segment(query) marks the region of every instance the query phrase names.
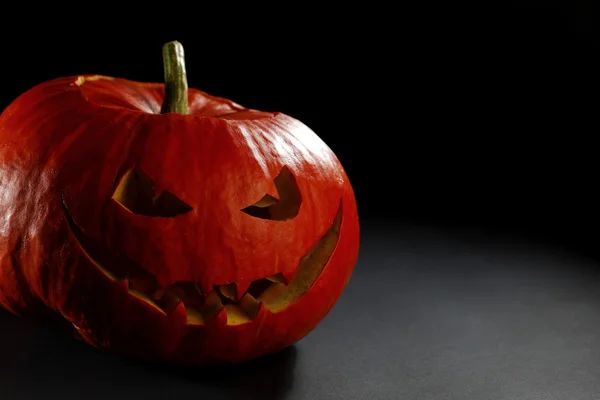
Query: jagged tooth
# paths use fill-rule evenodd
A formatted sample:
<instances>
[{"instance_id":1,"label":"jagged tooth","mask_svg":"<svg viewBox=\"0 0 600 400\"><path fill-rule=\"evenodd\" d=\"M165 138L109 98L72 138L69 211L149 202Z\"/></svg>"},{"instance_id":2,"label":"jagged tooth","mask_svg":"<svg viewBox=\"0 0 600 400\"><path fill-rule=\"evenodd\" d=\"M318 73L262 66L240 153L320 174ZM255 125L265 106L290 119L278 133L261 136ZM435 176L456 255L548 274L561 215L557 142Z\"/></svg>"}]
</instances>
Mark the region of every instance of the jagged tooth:
<instances>
[{"instance_id":1,"label":"jagged tooth","mask_svg":"<svg viewBox=\"0 0 600 400\"><path fill-rule=\"evenodd\" d=\"M228 304L224 306L227 318L227 325L239 325L250 322L251 319L242 308L235 304Z\"/></svg>"},{"instance_id":2,"label":"jagged tooth","mask_svg":"<svg viewBox=\"0 0 600 400\"><path fill-rule=\"evenodd\" d=\"M202 309L202 313L205 321L209 320L213 318L220 312L223 307L223 305L219 296L216 291L211 291L206 298Z\"/></svg>"},{"instance_id":3,"label":"jagged tooth","mask_svg":"<svg viewBox=\"0 0 600 400\"><path fill-rule=\"evenodd\" d=\"M222 295L232 300L237 301L237 296L236 291L237 293L236 284L234 283L229 283L231 284L223 285L219 286L219 289Z\"/></svg>"},{"instance_id":4,"label":"jagged tooth","mask_svg":"<svg viewBox=\"0 0 600 400\"><path fill-rule=\"evenodd\" d=\"M222 305L221 299L216 291L211 291L205 299L205 307L209 308L214 307L221 307Z\"/></svg>"},{"instance_id":5,"label":"jagged tooth","mask_svg":"<svg viewBox=\"0 0 600 400\"><path fill-rule=\"evenodd\" d=\"M186 311L187 321L187 325L193 325L197 326L204 325L204 318L202 314L198 309L193 306L187 306L185 307Z\"/></svg>"},{"instance_id":6,"label":"jagged tooth","mask_svg":"<svg viewBox=\"0 0 600 400\"><path fill-rule=\"evenodd\" d=\"M283 279L283 284L287 285L291 282L296 271L289 271L291 272L286 272L280 273Z\"/></svg>"},{"instance_id":7,"label":"jagged tooth","mask_svg":"<svg viewBox=\"0 0 600 400\"><path fill-rule=\"evenodd\" d=\"M170 313L178 306L181 301L181 299L169 291L164 291L162 296L158 299L154 301L156 304L168 314Z\"/></svg>"},{"instance_id":8,"label":"jagged tooth","mask_svg":"<svg viewBox=\"0 0 600 400\"><path fill-rule=\"evenodd\" d=\"M243 281L236 282L236 291L237 289L235 301L239 301L246 293L252 282L253 281L247 280L241 280Z\"/></svg>"},{"instance_id":9,"label":"jagged tooth","mask_svg":"<svg viewBox=\"0 0 600 400\"><path fill-rule=\"evenodd\" d=\"M211 318L210 319L205 317L205 324L208 326L219 326L223 327L227 325L227 313L225 307L221 307L216 314Z\"/></svg>"},{"instance_id":10,"label":"jagged tooth","mask_svg":"<svg viewBox=\"0 0 600 400\"><path fill-rule=\"evenodd\" d=\"M210 295L213 289L213 286L211 282L203 283L205 282L196 282L195 284L196 288L200 293L203 297Z\"/></svg>"},{"instance_id":11,"label":"jagged tooth","mask_svg":"<svg viewBox=\"0 0 600 400\"><path fill-rule=\"evenodd\" d=\"M179 301L176 305L166 312L169 317L172 318L179 319L183 321L187 321L187 313L186 308L183 302Z\"/></svg>"},{"instance_id":12,"label":"jagged tooth","mask_svg":"<svg viewBox=\"0 0 600 400\"><path fill-rule=\"evenodd\" d=\"M246 293L238 303L238 304L251 319L255 318L258 312L260 302L249 293Z\"/></svg>"},{"instance_id":13,"label":"jagged tooth","mask_svg":"<svg viewBox=\"0 0 600 400\"><path fill-rule=\"evenodd\" d=\"M264 321L263 320L273 314L262 302L259 302L257 311L256 316L254 320Z\"/></svg>"},{"instance_id":14,"label":"jagged tooth","mask_svg":"<svg viewBox=\"0 0 600 400\"><path fill-rule=\"evenodd\" d=\"M287 283L286 279L284 278L283 274L279 273L274 275L273 275L266 278L268 280L272 282L285 283Z\"/></svg>"}]
</instances>

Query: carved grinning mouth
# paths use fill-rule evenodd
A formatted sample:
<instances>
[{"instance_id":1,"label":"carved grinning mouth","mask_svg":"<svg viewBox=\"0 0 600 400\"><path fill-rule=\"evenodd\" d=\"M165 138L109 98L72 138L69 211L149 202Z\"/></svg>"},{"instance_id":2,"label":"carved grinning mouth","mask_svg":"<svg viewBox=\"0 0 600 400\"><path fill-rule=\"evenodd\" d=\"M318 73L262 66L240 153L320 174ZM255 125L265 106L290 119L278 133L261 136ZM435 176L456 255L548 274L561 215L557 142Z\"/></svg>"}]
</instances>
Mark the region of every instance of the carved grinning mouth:
<instances>
[{"instance_id":1,"label":"carved grinning mouth","mask_svg":"<svg viewBox=\"0 0 600 400\"><path fill-rule=\"evenodd\" d=\"M312 286L326 266L337 244L342 220L342 205L341 201L334 219L326 232L300 260L296 271L291 280L286 282L281 274L254 280L245 291L234 282L215 285L209 293L203 293L198 282L182 281L176 282L166 287L160 287L155 276L149 273L132 260L123 255L113 255L99 244L84 234L73 219L67 208L63 199L62 203L64 214L74 238L84 254L108 279L118 282L127 288L129 294L135 299L166 315L170 313L183 302L186 312L188 325L203 325L225 310L227 318L227 325L238 325L250 322L258 315L261 302L266 309L273 313L282 311L300 299Z\"/></svg>"}]
</instances>

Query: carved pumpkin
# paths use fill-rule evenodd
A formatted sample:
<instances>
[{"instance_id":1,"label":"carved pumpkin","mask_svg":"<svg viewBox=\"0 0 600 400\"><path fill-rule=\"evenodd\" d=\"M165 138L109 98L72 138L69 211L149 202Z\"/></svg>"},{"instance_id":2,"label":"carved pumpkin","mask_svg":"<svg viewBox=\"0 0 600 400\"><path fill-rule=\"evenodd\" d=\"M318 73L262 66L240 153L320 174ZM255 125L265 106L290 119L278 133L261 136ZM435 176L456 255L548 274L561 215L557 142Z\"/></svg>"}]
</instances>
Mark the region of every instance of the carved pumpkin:
<instances>
[{"instance_id":1,"label":"carved pumpkin","mask_svg":"<svg viewBox=\"0 0 600 400\"><path fill-rule=\"evenodd\" d=\"M0 116L0 304L15 314L42 317L49 312L73 326L77 336L93 346L148 359L185 364L240 362L288 347L309 333L328 314L350 277L358 254L359 228L355 199L349 180L334 153L308 127L287 115L248 109L230 101L187 88L182 50L177 42L165 45L165 84L143 83L101 76L81 76L61 78L38 85L17 98Z\"/></svg>"}]
</instances>

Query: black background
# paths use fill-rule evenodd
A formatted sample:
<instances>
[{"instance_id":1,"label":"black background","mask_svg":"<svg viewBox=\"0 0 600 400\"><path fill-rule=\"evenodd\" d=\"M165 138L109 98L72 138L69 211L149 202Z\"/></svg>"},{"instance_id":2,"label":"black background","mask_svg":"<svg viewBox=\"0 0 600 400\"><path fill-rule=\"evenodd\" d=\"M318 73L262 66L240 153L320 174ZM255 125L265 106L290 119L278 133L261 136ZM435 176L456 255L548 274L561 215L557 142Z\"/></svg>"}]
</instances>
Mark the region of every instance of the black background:
<instances>
[{"instance_id":1,"label":"black background","mask_svg":"<svg viewBox=\"0 0 600 400\"><path fill-rule=\"evenodd\" d=\"M590 239L598 220L596 186L596 116L599 70L597 28L592 0L565 2L522 1L496 8L440 8L432 3L398 9L382 5L368 7L347 5L334 9L295 5L245 10L182 9L178 12L143 10L128 16L120 10L108 8L46 18L42 9L15 28L4 24L2 75L6 76L0 96L0 108L34 85L56 77L90 72L144 81L162 81L161 45L176 38L185 45L190 86L227 98L251 108L282 111L303 121L326 141L343 163L356 190L361 216L434 224L458 224L526 230L580 243ZM573 239L571 231L585 229L586 233ZM19 19L18 11L6 17Z\"/></svg>"},{"instance_id":2,"label":"black background","mask_svg":"<svg viewBox=\"0 0 600 400\"><path fill-rule=\"evenodd\" d=\"M283 111L310 126L337 154L354 185L363 226L363 245L355 277L329 317L303 342L277 358L228 372L236 393L222 389L230 385L221 370L210 372L199 382L205 393L240 398L242 392L263 399L297 398L454 399L598 398L598 328L598 232L600 196L597 191L599 60L597 11L591 0L565 2L525 0L498 7L442 7L426 2L394 8L373 3L330 8L291 3L242 10L232 5L217 11L200 4L195 9L147 8L126 16L121 8L77 9L73 15L36 9L33 14L3 13L12 24L2 25L2 43L0 109L32 86L55 77L87 73L117 76L140 81L162 80L161 45L177 39L185 45L189 85L256 109ZM5 315L3 342L16 344L6 347L3 367L16 393L29 372L43 388L73 395L73 379L109 395L107 381L138 388L151 381L146 398L160 398L159 382L174 393L195 393L187 372L156 370L84 350L84 346L43 334ZM565 246L592 256L586 259L560 253ZM59 357L65 360L49 379L45 374ZM441 232L432 233L431 226L445 227ZM26 390L13 398L29 398ZM274 377L273 386L261 373Z\"/></svg>"}]
</instances>

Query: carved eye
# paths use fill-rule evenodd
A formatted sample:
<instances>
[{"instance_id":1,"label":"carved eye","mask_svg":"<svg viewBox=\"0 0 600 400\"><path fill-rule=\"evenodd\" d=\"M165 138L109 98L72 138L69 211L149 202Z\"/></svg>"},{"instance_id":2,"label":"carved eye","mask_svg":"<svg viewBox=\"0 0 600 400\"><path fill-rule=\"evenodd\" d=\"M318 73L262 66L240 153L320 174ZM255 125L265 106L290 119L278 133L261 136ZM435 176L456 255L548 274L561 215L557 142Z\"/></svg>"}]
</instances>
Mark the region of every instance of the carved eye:
<instances>
[{"instance_id":1,"label":"carved eye","mask_svg":"<svg viewBox=\"0 0 600 400\"><path fill-rule=\"evenodd\" d=\"M154 185L152 179L148 176L135 168L128 171L121 180L112 197L117 202L132 213L137 214L154 217L173 217L187 213L193 209L193 208L171 193L164 191L157 195L154 192Z\"/></svg>"},{"instance_id":2,"label":"carved eye","mask_svg":"<svg viewBox=\"0 0 600 400\"><path fill-rule=\"evenodd\" d=\"M247 214L258 218L281 221L292 219L298 215L302 201L301 193L294 176L287 167L284 167L274 180L274 183L280 198L278 199L267 194L255 203L241 210Z\"/></svg>"}]
</instances>

